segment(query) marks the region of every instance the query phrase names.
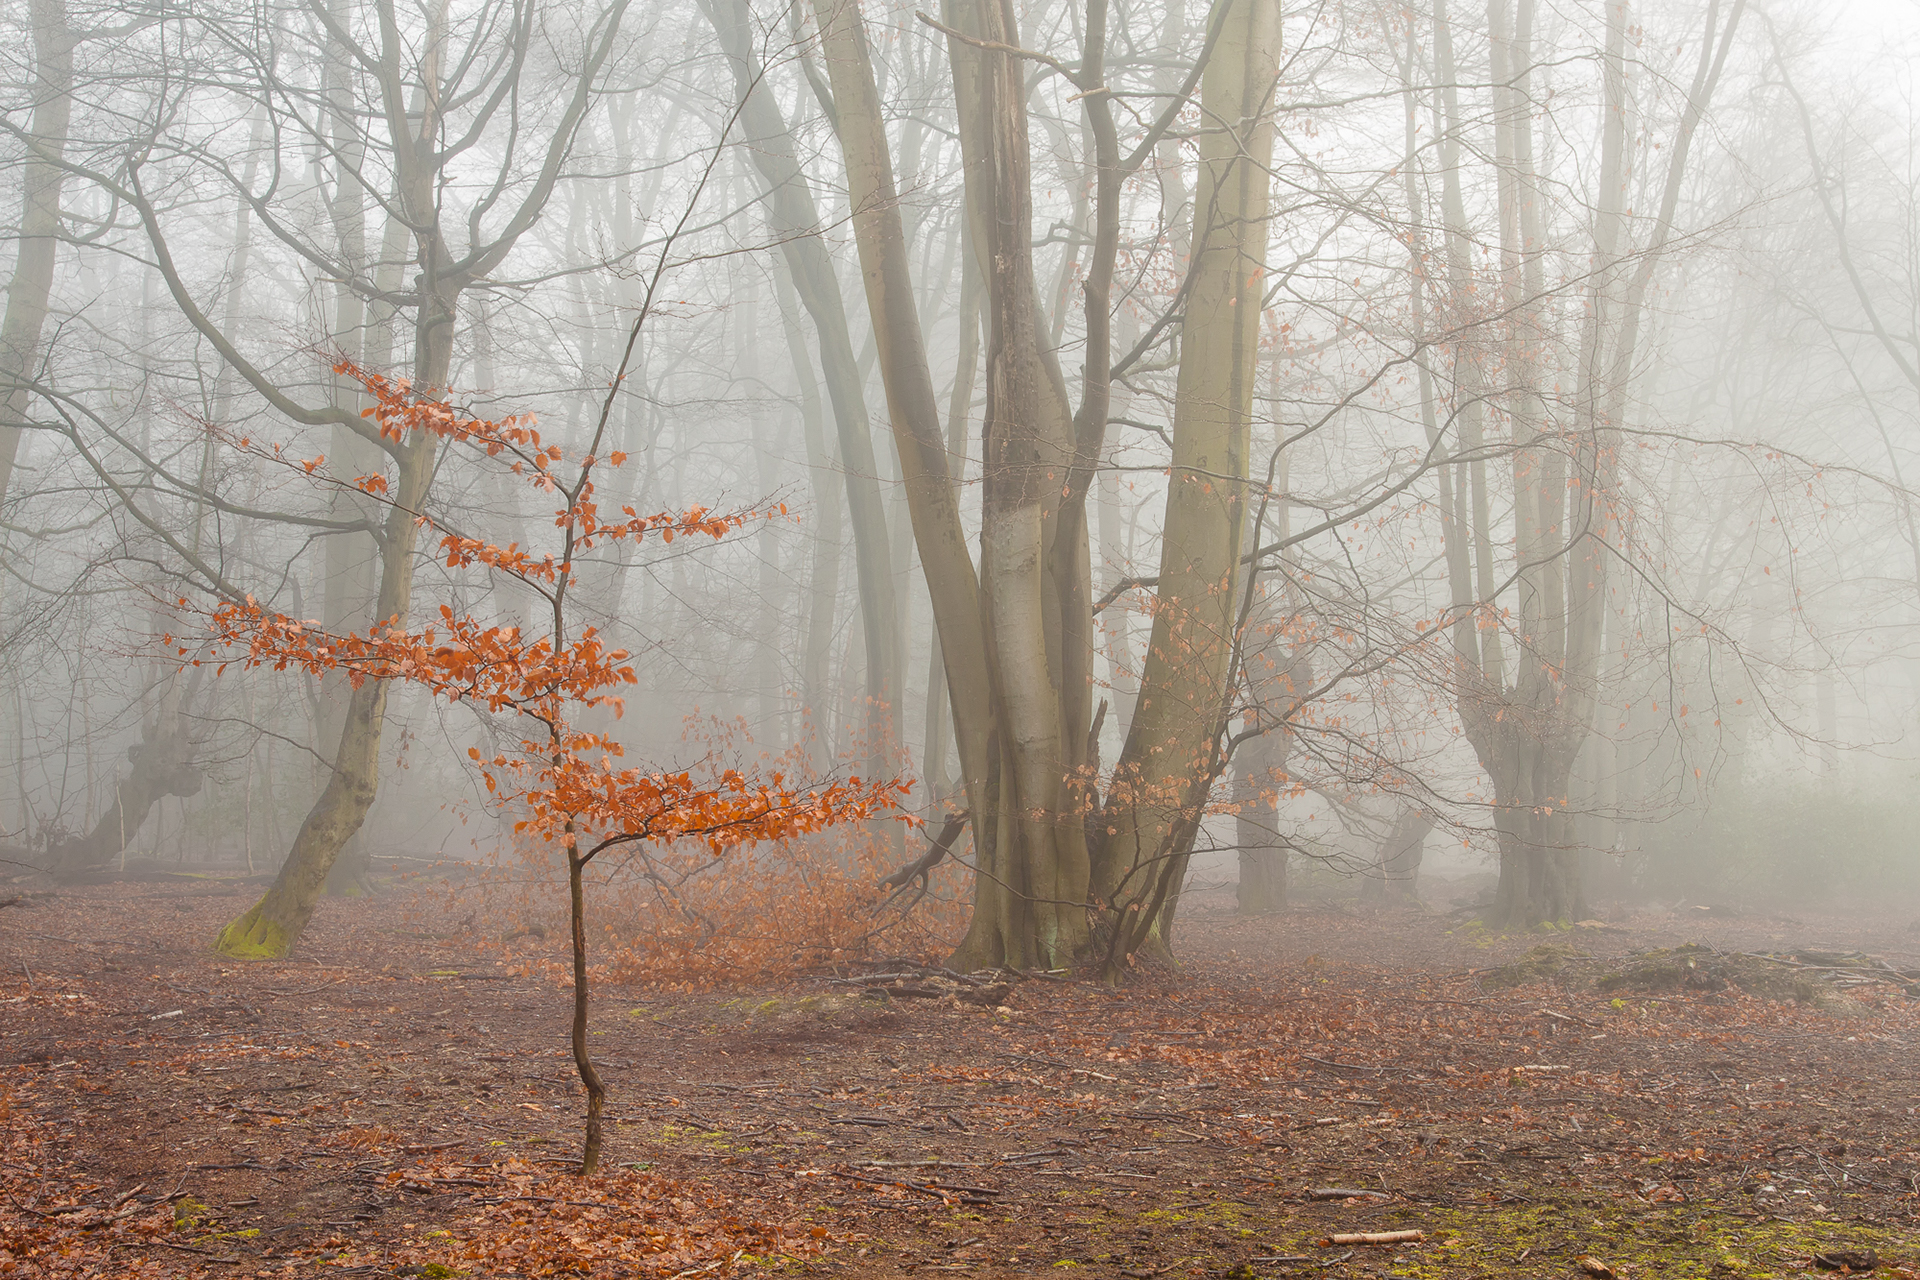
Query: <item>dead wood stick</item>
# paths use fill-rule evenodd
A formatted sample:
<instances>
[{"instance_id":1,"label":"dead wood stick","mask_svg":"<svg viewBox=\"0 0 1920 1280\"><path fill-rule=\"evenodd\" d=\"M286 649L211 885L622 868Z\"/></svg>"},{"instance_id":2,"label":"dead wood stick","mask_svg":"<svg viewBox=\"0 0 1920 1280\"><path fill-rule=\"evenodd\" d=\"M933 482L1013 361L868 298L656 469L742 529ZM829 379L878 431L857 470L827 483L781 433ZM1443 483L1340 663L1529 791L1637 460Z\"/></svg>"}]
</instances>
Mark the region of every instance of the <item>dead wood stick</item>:
<instances>
[{"instance_id":1,"label":"dead wood stick","mask_svg":"<svg viewBox=\"0 0 1920 1280\"><path fill-rule=\"evenodd\" d=\"M830 1176L877 1186L894 1186L946 1199L949 1193L959 1193L968 1197L996 1197L1002 1193L997 1189L960 1185L873 1177L857 1174L828 1170ZM968 1202L987 1203L985 1199L973 1199Z\"/></svg>"},{"instance_id":2,"label":"dead wood stick","mask_svg":"<svg viewBox=\"0 0 1920 1280\"><path fill-rule=\"evenodd\" d=\"M346 977L339 977L311 988L288 990L284 990L268 988L264 989L270 994L285 997L313 994L346 981Z\"/></svg>"},{"instance_id":3,"label":"dead wood stick","mask_svg":"<svg viewBox=\"0 0 1920 1280\"><path fill-rule=\"evenodd\" d=\"M1409 1229L1392 1231L1335 1233L1324 1239L1322 1243L1323 1247L1343 1245L1379 1245L1423 1242L1425 1237L1422 1229Z\"/></svg>"},{"instance_id":4,"label":"dead wood stick","mask_svg":"<svg viewBox=\"0 0 1920 1280\"><path fill-rule=\"evenodd\" d=\"M939 834L925 854L881 880L880 888L900 890L916 880L924 881L928 873L948 856L956 839L967 823L970 811L963 811L948 816Z\"/></svg>"},{"instance_id":5,"label":"dead wood stick","mask_svg":"<svg viewBox=\"0 0 1920 1280\"><path fill-rule=\"evenodd\" d=\"M1308 1193L1310 1199L1318 1201L1344 1199L1358 1197L1386 1200L1392 1198L1390 1193L1367 1189L1339 1187L1311 1188Z\"/></svg>"}]
</instances>

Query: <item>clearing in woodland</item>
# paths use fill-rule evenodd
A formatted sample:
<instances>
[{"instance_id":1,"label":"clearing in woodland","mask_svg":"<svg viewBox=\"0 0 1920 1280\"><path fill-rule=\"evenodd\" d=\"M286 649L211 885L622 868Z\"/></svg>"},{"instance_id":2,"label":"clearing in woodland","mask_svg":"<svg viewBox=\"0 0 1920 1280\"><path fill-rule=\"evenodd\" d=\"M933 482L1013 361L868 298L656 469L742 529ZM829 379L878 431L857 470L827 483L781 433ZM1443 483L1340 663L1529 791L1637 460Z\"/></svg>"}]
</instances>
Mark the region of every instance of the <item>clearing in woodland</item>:
<instances>
[{"instance_id":1,"label":"clearing in woodland","mask_svg":"<svg viewBox=\"0 0 1920 1280\"><path fill-rule=\"evenodd\" d=\"M863 965L750 991L599 988L590 1035L610 1093L602 1174L577 1177L582 1095L568 1055L562 938L438 935L408 895L323 902L296 960L237 964L206 949L243 887L173 881L35 892L0 914L0 1276L696 1276L746 1274L1201 1277L1532 1277L1612 1274L1642 1280L1856 1271L1920 1276L1920 986L1920 928L1892 918L1648 915L1553 935L1488 936L1461 916L1309 910L1243 919L1219 893L1195 894L1180 920L1181 969L1121 989L1055 977L969 979L913 965ZM1728 982L1744 965L1777 968L1807 999L1771 998ZM1632 955L1691 943L1703 949L1640 963ZM1385 1235L1386 1243L1330 1243L1351 1232Z\"/></svg>"}]
</instances>

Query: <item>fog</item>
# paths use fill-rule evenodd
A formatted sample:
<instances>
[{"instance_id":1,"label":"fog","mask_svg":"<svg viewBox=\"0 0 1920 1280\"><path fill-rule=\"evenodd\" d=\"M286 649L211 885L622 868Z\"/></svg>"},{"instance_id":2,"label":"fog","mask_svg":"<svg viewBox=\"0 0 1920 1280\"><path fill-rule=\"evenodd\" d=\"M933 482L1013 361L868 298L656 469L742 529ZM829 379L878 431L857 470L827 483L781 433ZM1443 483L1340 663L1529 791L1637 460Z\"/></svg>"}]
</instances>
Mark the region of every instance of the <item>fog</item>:
<instances>
[{"instance_id":1,"label":"fog","mask_svg":"<svg viewBox=\"0 0 1920 1280\"><path fill-rule=\"evenodd\" d=\"M1165 949L1184 890L1228 886L1250 913L1308 900L1420 900L1519 928L1659 904L1863 906L1912 913L1920 891L1920 178L1912 6L1655 2L995 4L774 6L758 0L117 5L18 0L3 7L0 269L10 273L0 357L0 871L98 878L149 868L259 876L278 926L297 937L320 892L362 893L450 860L520 866L540 763L561 750L719 788L725 769L804 790L899 778L905 824L862 812L824 855L778 833L725 871L747 885L793 856L879 874L921 858L953 813L968 818L921 908L945 910L962 958L1021 966ZM625 650L620 706L486 698L433 663L483 651L462 626ZM677 848L630 817L561 805L537 820ZM375 415L381 389L473 425L444 430ZM409 636L418 664L342 642Z\"/></svg>"}]
</instances>

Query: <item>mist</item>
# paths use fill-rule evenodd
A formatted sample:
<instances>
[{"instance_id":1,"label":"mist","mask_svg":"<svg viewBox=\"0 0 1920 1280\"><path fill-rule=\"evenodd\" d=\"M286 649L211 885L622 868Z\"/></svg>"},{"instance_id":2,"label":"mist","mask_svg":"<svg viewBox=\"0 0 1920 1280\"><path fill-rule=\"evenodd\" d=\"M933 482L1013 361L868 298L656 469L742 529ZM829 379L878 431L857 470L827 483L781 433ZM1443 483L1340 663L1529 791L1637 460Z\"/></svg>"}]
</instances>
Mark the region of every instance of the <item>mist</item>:
<instances>
[{"instance_id":1,"label":"mist","mask_svg":"<svg viewBox=\"0 0 1920 1280\"><path fill-rule=\"evenodd\" d=\"M264 897L218 938L230 955L285 954L320 901L488 867L559 891L595 832L637 884L780 896L830 871L879 894L922 948L968 970L1177 958L1183 902L1264 914L1303 902L1420 901L1517 929L1686 906L1920 913L1920 195L1910 7L1668 2L942 6L518 0L161 6L18 0L0 9L0 265L9 281L0 353L0 867L19 881L168 873L252 877ZM683 775L688 795L777 794L729 836L629 798ZM594 773L599 809L539 772L563 755ZM601 683L552 674L587 642L610 654ZM764 824L811 796L837 817L817 829ZM636 909L605 925L623 938L680 923ZM803 944L834 956L857 943L830 928ZM534 918L553 896L494 908Z\"/></svg>"}]
</instances>

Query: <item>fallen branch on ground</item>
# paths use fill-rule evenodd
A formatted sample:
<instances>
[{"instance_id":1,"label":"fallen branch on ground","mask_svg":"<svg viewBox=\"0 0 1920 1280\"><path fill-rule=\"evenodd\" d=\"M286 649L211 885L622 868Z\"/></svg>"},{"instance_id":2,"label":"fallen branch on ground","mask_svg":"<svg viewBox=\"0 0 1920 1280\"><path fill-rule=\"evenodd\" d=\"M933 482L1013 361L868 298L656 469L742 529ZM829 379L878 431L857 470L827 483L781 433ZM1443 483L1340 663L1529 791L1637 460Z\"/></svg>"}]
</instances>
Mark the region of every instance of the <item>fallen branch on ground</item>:
<instances>
[{"instance_id":1,"label":"fallen branch on ground","mask_svg":"<svg viewBox=\"0 0 1920 1280\"><path fill-rule=\"evenodd\" d=\"M1423 1242L1425 1237L1423 1230L1416 1229L1374 1232L1334 1233L1322 1242L1323 1247L1342 1245L1378 1245Z\"/></svg>"},{"instance_id":2,"label":"fallen branch on ground","mask_svg":"<svg viewBox=\"0 0 1920 1280\"><path fill-rule=\"evenodd\" d=\"M1355 1188L1327 1187L1310 1189L1308 1193L1310 1199L1318 1201L1325 1200L1336 1200L1352 1198L1371 1198L1383 1200L1392 1199L1391 1194L1381 1191Z\"/></svg>"}]
</instances>

